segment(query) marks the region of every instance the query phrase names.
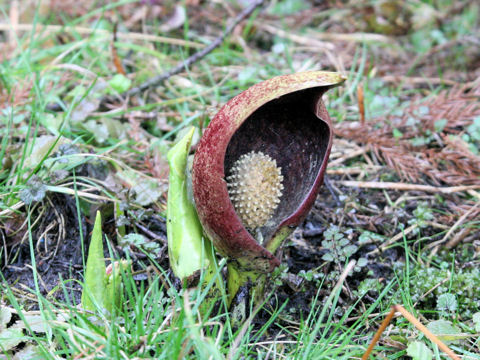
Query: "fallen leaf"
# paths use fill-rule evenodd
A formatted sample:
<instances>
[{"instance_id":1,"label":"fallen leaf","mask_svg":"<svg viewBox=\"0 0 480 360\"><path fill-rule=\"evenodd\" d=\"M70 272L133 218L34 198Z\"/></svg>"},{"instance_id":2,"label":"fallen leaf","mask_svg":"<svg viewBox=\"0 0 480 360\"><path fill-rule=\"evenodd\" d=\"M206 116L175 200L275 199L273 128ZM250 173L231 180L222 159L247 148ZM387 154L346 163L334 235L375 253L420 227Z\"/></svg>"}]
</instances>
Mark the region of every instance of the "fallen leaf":
<instances>
[{"instance_id":1,"label":"fallen leaf","mask_svg":"<svg viewBox=\"0 0 480 360\"><path fill-rule=\"evenodd\" d=\"M7 351L13 348L18 345L23 341L24 341L24 337L22 329L13 328L9 328L0 332L0 349L3 351Z\"/></svg>"},{"instance_id":2,"label":"fallen leaf","mask_svg":"<svg viewBox=\"0 0 480 360\"><path fill-rule=\"evenodd\" d=\"M427 327L433 334L437 335L439 339L447 345L454 343L458 343L462 338L465 338L465 335L463 335L458 327L454 325L449 321L441 319L439 320L433 321L428 324Z\"/></svg>"},{"instance_id":3,"label":"fallen leaf","mask_svg":"<svg viewBox=\"0 0 480 360\"><path fill-rule=\"evenodd\" d=\"M0 307L0 331L6 328L7 324L10 322L12 315L11 309L10 309L7 307Z\"/></svg>"},{"instance_id":4,"label":"fallen leaf","mask_svg":"<svg viewBox=\"0 0 480 360\"><path fill-rule=\"evenodd\" d=\"M432 352L423 342L419 341L414 341L408 345L407 351L407 355L411 357L415 360L430 360L434 357Z\"/></svg>"},{"instance_id":5,"label":"fallen leaf","mask_svg":"<svg viewBox=\"0 0 480 360\"><path fill-rule=\"evenodd\" d=\"M180 28L185 23L186 17L186 11L184 7L180 5L176 5L174 10L173 13L165 23L160 26L160 31L164 32L168 32L175 29Z\"/></svg>"},{"instance_id":6,"label":"fallen leaf","mask_svg":"<svg viewBox=\"0 0 480 360\"><path fill-rule=\"evenodd\" d=\"M35 360L44 359L43 354L40 349L38 345L29 344L26 346L21 350L15 353L14 357L13 355L13 360Z\"/></svg>"}]
</instances>

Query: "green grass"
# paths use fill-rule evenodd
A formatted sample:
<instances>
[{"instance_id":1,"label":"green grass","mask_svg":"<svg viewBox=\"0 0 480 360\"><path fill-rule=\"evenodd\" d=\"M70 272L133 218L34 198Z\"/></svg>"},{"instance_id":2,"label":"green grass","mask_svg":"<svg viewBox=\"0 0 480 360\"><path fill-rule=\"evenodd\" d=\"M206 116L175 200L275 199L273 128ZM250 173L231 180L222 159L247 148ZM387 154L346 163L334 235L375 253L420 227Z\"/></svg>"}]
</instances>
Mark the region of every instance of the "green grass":
<instances>
[{"instance_id":1,"label":"green grass","mask_svg":"<svg viewBox=\"0 0 480 360\"><path fill-rule=\"evenodd\" d=\"M55 251L54 247L43 253L41 240L60 239L61 230L68 231L64 237L77 239L83 268L86 262L91 215L100 208L111 228L105 234L111 258L119 260L113 203L120 203L129 222L125 225L129 233L142 233L138 224L154 224L165 215L165 176L166 152L190 124L202 128L228 99L261 80L307 68L315 68L327 61L317 50L271 34L267 40L253 19L241 34L247 47L230 36L220 47L185 72L116 109L98 109L97 100L111 92L110 80L117 74L112 62L111 37L93 32L97 29L112 29L112 19L119 18L119 31L131 31L121 26L132 12L122 12L122 6L135 2L131 0L99 5L76 17L60 12L65 32L32 31L16 33L17 47L7 48L5 37L0 39L0 164L0 305L14 309L13 322L25 323L19 351L32 344L40 358L155 359L256 359L273 358L304 359L360 359L391 304L400 303L426 323L444 317L469 336L450 346L468 359L480 359L480 345L472 316L480 310L480 302L467 298L455 284L477 287L478 249L465 243L454 252L442 251L431 260L426 244L445 235L449 228L433 228L423 224L448 214L444 199L429 197L395 203L395 192L370 192L370 199L349 199L343 212L380 201L397 213L404 228L417 221L420 231L392 245L402 256L394 261L392 275L381 283L373 273L363 272L363 278L348 277L343 289L334 287L348 259L343 259L306 271L300 292L315 288L306 313L298 314L295 304L272 291L267 302L238 329L226 307L227 299L219 299L219 306L208 319L199 319L198 310L205 298L205 290L184 288L172 283L168 267L141 249L134 254L135 271L123 271L124 301L113 314L84 312L70 295L79 291L83 271L69 264L53 290L43 295L42 260ZM448 71L455 67L459 79L465 78L471 71L469 36L479 33L478 6L472 3L456 14L447 15L454 2L424 2L444 15L443 19L398 39L403 56L417 60L402 68L402 74L426 78L426 86L419 88L383 81L377 71L386 62L384 54L395 53L399 46L360 42L341 55L348 64L346 85L328 92L327 102L330 115L338 122L358 120L357 87L364 88L367 120L405 110L415 96L435 97L448 86L430 84L431 77L448 78ZM128 76L135 86L191 55L193 48L143 40L133 41L122 38L115 42L116 50L128 68ZM425 340L405 319L396 318L385 342L376 346L374 358L398 359L406 356L406 348L413 339ZM206 44L226 25L209 23L207 31L189 17L183 28L170 34L158 33L159 19L147 19L148 33ZM354 27L351 31L363 31L364 21L351 3L341 10L326 10L333 22ZM468 39L448 48L445 62L422 68L420 57L434 47L462 37ZM20 273L27 264L34 284L30 289L20 286L21 281L5 282L6 266ZM446 293L455 295L461 310L444 315L436 308L439 295ZM442 282L447 271L450 277L443 288L429 294L417 283L428 275ZM58 24L52 17L31 10L24 21L37 30L41 24ZM285 8L278 3L267 9L272 17L280 11L300 11L304 5L298 1L285 1ZM365 229L343 224L343 217L337 224L346 237L360 234ZM433 219L424 219L408 207L423 201ZM0 1L0 23L9 23L9 5ZM12 359L14 354L2 347L2 323L0 315L0 359ZM274 26L289 31L288 16L281 15ZM141 198L144 183L156 189L147 200ZM346 168L367 164L359 156L344 164ZM318 24L311 23L291 32L318 31ZM478 232L478 219L461 224ZM370 292L361 293L359 289L372 279ZM223 7L207 4L212 9L226 17ZM473 201L471 195L464 194L454 201ZM322 266L330 266L331 276L322 276ZM91 34L81 34L76 27L90 27ZM278 285L286 288L286 270ZM47 215L53 227L45 233ZM377 176L399 178L387 171ZM296 242L287 242L286 249L296 248ZM349 21L335 19L334 14L348 17ZM434 359L444 358L427 342L434 351ZM43 331L33 327L41 322Z\"/></svg>"},{"instance_id":2,"label":"green grass","mask_svg":"<svg viewBox=\"0 0 480 360\"><path fill-rule=\"evenodd\" d=\"M101 315L101 310L95 315L86 313L73 303L54 304L35 292L41 309L42 323L48 332L32 332L32 336L25 336L23 340L37 345L37 351L44 359L58 359L63 355L88 357L94 355L97 359L146 358L206 358L223 359L226 353L230 353L232 359L238 359L244 356L264 356L280 347L283 354L292 358L302 359L304 358L347 359L362 353L363 345L352 345L358 337L357 333L368 315L373 312L377 304L373 304L366 313L349 326L343 324L355 307L344 314L338 322L331 322L336 307L339 292L332 293L330 306L314 307L308 318L300 323L298 331L293 332L287 327L280 327L276 336L277 340L260 340L268 334L269 328L280 316L283 305L271 312L271 320L255 332L253 325L247 322L248 328L238 342L238 330L232 329L228 314L222 311L201 322L197 315L200 304L198 300L205 296L199 290L177 292L171 283L162 283L161 278L167 278L162 270L163 276L154 278L147 288L138 285L133 279L132 273L126 272L122 274L125 291L125 299L120 307L110 315ZM5 298L20 315L24 311L14 295L6 286ZM67 294L68 282L64 281L59 284L59 288ZM231 353L231 345L235 343L235 352ZM226 298L221 303L226 304Z\"/></svg>"}]
</instances>

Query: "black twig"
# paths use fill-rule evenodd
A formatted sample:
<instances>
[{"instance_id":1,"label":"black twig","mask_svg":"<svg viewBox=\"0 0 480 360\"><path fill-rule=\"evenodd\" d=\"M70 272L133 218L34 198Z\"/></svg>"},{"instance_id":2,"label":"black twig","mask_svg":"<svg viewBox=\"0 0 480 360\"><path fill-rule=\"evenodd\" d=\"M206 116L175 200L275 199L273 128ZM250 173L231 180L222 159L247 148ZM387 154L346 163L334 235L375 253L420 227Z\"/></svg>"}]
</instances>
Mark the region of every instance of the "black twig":
<instances>
[{"instance_id":1,"label":"black twig","mask_svg":"<svg viewBox=\"0 0 480 360\"><path fill-rule=\"evenodd\" d=\"M124 94L126 96L134 96L152 87L159 85L172 76L179 73L204 57L220 45L239 23L248 17L255 9L263 4L265 0L254 0L251 4L235 17L233 21L226 27L222 34L213 40L208 46L197 52L178 64L173 68L159 75L154 77L138 86L131 89Z\"/></svg>"}]
</instances>

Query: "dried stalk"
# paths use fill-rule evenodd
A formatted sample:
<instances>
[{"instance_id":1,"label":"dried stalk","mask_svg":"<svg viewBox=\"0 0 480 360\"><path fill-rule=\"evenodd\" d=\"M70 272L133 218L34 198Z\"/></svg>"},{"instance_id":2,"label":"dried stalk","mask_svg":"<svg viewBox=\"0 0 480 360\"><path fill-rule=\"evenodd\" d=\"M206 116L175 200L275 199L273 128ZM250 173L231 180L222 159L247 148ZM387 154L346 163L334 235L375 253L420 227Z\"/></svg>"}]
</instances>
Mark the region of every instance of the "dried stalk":
<instances>
[{"instance_id":1,"label":"dried stalk","mask_svg":"<svg viewBox=\"0 0 480 360\"><path fill-rule=\"evenodd\" d=\"M480 189L480 185L466 185L462 186L442 187L438 187L427 185L405 183L383 182L379 182L371 181L373 182L353 181L335 181L336 184L345 186L350 187L365 188L374 189L382 189L404 191L421 191L433 193L437 193L450 194L470 190Z\"/></svg>"},{"instance_id":2,"label":"dried stalk","mask_svg":"<svg viewBox=\"0 0 480 360\"><path fill-rule=\"evenodd\" d=\"M390 312L384 320L376 333L373 338L371 343L362 357L362 360L367 360L369 357L375 345L379 340L381 335L385 329L391 321L396 312L400 312L403 316L419 330L429 339L434 343L453 360L460 360L460 358L446 345L434 334L431 332L401 305L393 305Z\"/></svg>"}]
</instances>

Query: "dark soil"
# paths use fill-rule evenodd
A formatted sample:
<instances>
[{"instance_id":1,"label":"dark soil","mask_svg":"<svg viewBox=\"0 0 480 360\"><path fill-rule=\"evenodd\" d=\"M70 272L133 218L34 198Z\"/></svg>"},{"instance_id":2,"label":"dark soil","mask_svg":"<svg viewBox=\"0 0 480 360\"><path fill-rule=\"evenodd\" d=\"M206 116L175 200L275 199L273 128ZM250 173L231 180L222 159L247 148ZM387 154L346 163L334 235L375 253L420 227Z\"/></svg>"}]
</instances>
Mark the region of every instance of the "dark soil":
<instances>
[{"instance_id":1,"label":"dark soil","mask_svg":"<svg viewBox=\"0 0 480 360\"><path fill-rule=\"evenodd\" d=\"M58 300L64 302L69 301L79 304L81 287L79 281L70 281L65 284L65 289L59 288L53 294L49 293L60 284L60 280L80 280L83 272L82 253L82 242L80 234L75 201L73 197L62 195L52 195L43 210L42 220L32 233L32 244L35 249L35 260L39 277L38 283L40 292L43 296L53 296ZM2 272L7 283L20 290L36 289L33 275L29 240L28 236L24 241L7 248L7 252L14 261L7 265L2 263ZM62 227L65 232L65 237L59 236L59 230L57 219L58 214L62 214L65 223ZM88 237L90 227L82 215L81 221L84 238ZM56 221L55 225L51 231L44 235L47 228ZM84 241L84 246L88 245Z\"/></svg>"},{"instance_id":2,"label":"dark soil","mask_svg":"<svg viewBox=\"0 0 480 360\"><path fill-rule=\"evenodd\" d=\"M82 240L86 255L94 221L94 215L86 216L80 213L81 232L79 228L79 223L75 199L66 195L50 195L37 207L42 214L35 210L31 218L41 216L41 220L32 233L32 244L34 248L36 268L37 266L39 293L50 300L54 299L62 303L80 304L81 295L81 284L83 277ZM6 282L20 293L24 292L25 305L32 311L38 308L35 297L35 281L33 277L29 237L24 232L10 237L6 237L9 262L5 264L4 256L0 260L0 269ZM159 242L163 249L159 258L153 260L168 272L168 254L166 250L166 233L165 220L157 215L149 217L142 217L141 224L147 224L148 234L156 239L149 240ZM105 239L115 239L115 223L112 217L107 217L103 223L105 259L111 259ZM137 249L131 248L129 253L133 261L133 268L137 270L146 267L145 260L147 256ZM125 257L125 253L113 243L109 242L116 258ZM110 205L101 210L103 214L113 213ZM59 227L58 223L60 213L65 223ZM23 242L18 240L22 233L26 237ZM91 214L96 213L91 208ZM136 277L142 280L142 275ZM61 236L63 230L65 237Z\"/></svg>"},{"instance_id":3,"label":"dark soil","mask_svg":"<svg viewBox=\"0 0 480 360\"><path fill-rule=\"evenodd\" d=\"M402 213L385 214L382 209L387 205L385 198L374 191L343 189L343 201L339 202L326 187L323 185L314 207L306 219L286 242L279 255L287 268L282 276L282 284L275 292L275 297L271 299L270 306L274 309L288 300L287 308L290 315L297 321L308 315L312 308L312 301L318 293L320 281L307 280L300 275L310 271L325 278L319 296L319 302L327 297L347 261L327 262L321 258L329 251L322 246L325 231L332 225L337 225L346 235L352 244L358 244L359 233L363 230L373 231L380 234L392 236L398 221L407 222L416 206L415 202L406 204ZM41 216L41 220L34 228L32 241L39 278L38 282L40 293L50 299L76 304L80 302L83 271L82 248L82 233L86 254L93 223L93 216L80 215L81 233L79 227L76 204L73 197L65 195L48 195L48 199L44 200L31 218ZM339 303L346 307L358 299L352 294L366 277L381 279L387 283L392 276L392 265L395 261L402 260L403 252L401 247L391 249L373 256L368 254L381 244L372 242L358 247L352 258L357 260L361 257L367 258L368 262L366 266L347 278L346 289L341 295ZM4 278L11 287L30 295L25 298L26 305L32 309L38 308L35 299L31 297L35 288L35 282L32 274L30 248L28 238L22 243L17 243L7 236L7 244L12 244L7 249L11 263L7 264L1 263ZM155 260L168 274L168 254L166 250L166 234L165 219L146 211L140 218L129 218L129 232L141 232L151 241L158 242L163 248L162 252ZM132 247L129 252L133 260L134 270L144 269L151 264L145 254ZM112 212L108 205L103 209L104 217L103 230L107 239L116 239L114 219L104 215ZM360 210L352 211L354 204L368 206L379 209L376 213ZM58 225L60 213L64 220L65 237L59 236L58 232L63 230ZM125 257L124 251L111 242L116 257ZM265 312L259 315L257 322L262 325L270 316ZM393 201L401 195L392 191L388 194ZM146 281L147 277L139 276L135 280ZM53 224L53 228L45 235L46 229ZM172 276L170 281L179 286ZM107 249L104 257L110 258ZM369 301L368 295L363 301ZM137 221L140 225L135 227Z\"/></svg>"}]
</instances>

